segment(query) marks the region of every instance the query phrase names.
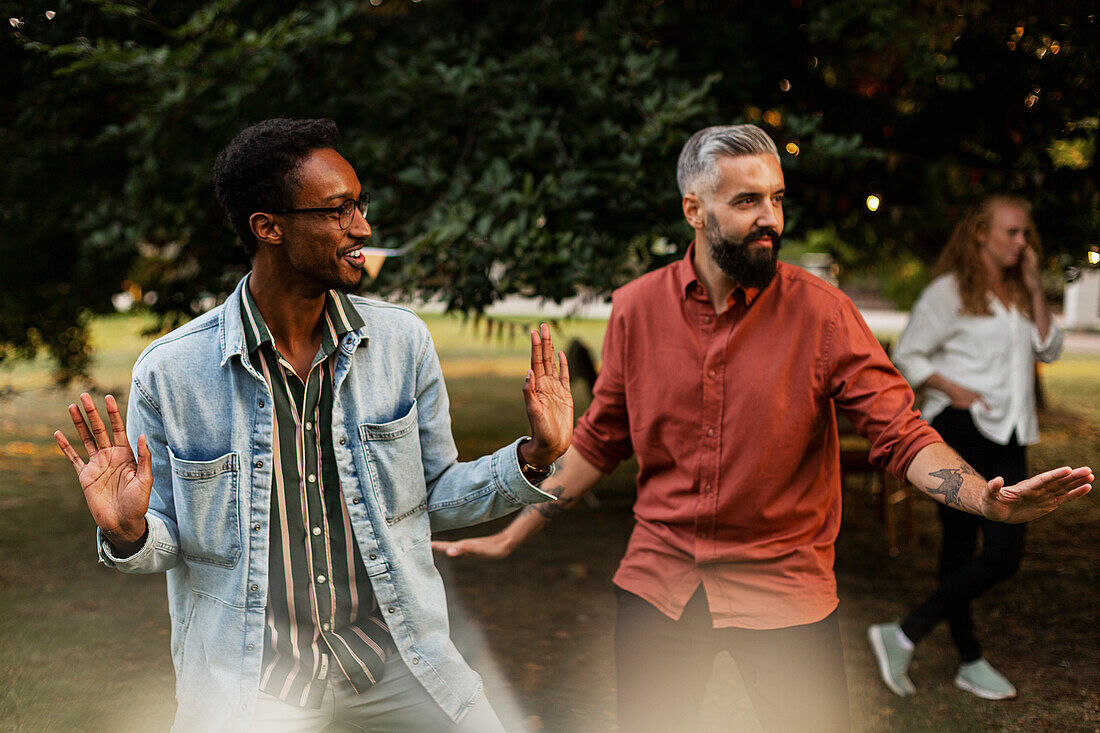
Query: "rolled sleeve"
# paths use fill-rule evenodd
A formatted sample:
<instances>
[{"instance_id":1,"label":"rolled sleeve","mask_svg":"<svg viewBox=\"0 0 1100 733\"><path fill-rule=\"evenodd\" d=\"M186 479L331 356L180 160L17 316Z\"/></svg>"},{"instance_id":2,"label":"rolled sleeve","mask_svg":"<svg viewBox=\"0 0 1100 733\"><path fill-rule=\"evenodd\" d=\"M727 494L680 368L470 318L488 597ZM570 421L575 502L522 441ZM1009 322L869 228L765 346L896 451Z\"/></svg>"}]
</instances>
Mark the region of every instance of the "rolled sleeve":
<instances>
[{"instance_id":1,"label":"rolled sleeve","mask_svg":"<svg viewBox=\"0 0 1100 733\"><path fill-rule=\"evenodd\" d=\"M1032 326L1031 338L1034 355L1037 360L1046 363L1050 363L1056 360L1061 354L1064 347L1064 332L1051 320L1046 339L1041 338L1037 327Z\"/></svg>"},{"instance_id":2,"label":"rolled sleeve","mask_svg":"<svg viewBox=\"0 0 1100 733\"><path fill-rule=\"evenodd\" d=\"M871 442L870 461L882 467L900 480L904 480L909 464L920 450L930 444L942 441L938 433L921 419L914 406L915 400L913 391L889 359L854 306L838 308L830 327L826 377L830 392L837 405L850 420L858 432Z\"/></svg>"}]
</instances>

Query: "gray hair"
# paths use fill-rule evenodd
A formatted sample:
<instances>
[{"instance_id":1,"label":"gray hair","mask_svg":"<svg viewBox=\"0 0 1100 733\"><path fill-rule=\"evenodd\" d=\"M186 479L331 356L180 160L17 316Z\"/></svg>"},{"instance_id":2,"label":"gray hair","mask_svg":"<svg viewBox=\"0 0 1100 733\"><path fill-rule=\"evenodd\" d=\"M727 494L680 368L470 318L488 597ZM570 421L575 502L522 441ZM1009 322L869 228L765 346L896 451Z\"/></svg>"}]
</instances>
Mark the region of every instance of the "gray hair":
<instances>
[{"instance_id":1,"label":"gray hair","mask_svg":"<svg viewBox=\"0 0 1100 733\"><path fill-rule=\"evenodd\" d=\"M677 168L677 182L682 196L695 189L699 192L710 193L718 187L720 175L716 163L719 156L736 157L771 153L780 163L779 153L774 142L766 132L751 123L742 125L715 126L704 128L694 133L685 145L680 155Z\"/></svg>"}]
</instances>

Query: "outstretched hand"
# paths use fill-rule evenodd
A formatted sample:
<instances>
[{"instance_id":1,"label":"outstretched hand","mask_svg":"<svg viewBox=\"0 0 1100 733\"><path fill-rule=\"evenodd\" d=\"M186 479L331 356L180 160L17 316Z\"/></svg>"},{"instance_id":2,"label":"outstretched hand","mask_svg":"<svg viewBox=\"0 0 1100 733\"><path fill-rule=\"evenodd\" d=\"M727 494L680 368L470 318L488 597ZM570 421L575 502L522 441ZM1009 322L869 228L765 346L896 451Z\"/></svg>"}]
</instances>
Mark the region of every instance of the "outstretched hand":
<instances>
[{"instance_id":1,"label":"outstretched hand","mask_svg":"<svg viewBox=\"0 0 1100 733\"><path fill-rule=\"evenodd\" d=\"M524 381L523 391L527 414L531 428L532 440L523 446L526 460L534 465L548 466L566 451L570 442L574 423L573 400L569 383L568 363L564 352L557 352L558 360L554 359L554 347L548 326L543 322L538 333L531 331L531 366Z\"/></svg>"},{"instance_id":2,"label":"outstretched hand","mask_svg":"<svg viewBox=\"0 0 1100 733\"><path fill-rule=\"evenodd\" d=\"M115 548L124 551L133 549L141 540L146 530L145 514L148 508L153 480L151 456L144 434L138 440L138 455L136 460L128 442L123 420L114 397L107 394L105 401L111 429L109 434L90 395L83 393L80 398L87 419L76 404L69 405L69 414L88 455L85 463L60 430L53 434L61 450L73 465L94 521Z\"/></svg>"},{"instance_id":3,"label":"outstretched hand","mask_svg":"<svg viewBox=\"0 0 1100 733\"><path fill-rule=\"evenodd\" d=\"M435 540L431 542L432 549L451 557L465 556L485 560L499 560L509 556L512 551L512 547L507 541L503 531L490 535L451 541Z\"/></svg>"},{"instance_id":4,"label":"outstretched hand","mask_svg":"<svg viewBox=\"0 0 1100 733\"><path fill-rule=\"evenodd\" d=\"M989 482L980 502L983 516L996 521L1011 523L1022 523L1045 515L1063 504L1086 494L1091 490L1091 483L1095 478L1090 468L1080 467L1072 470L1067 466L1042 473L1011 486L1004 486L1004 479L998 476Z\"/></svg>"}]
</instances>

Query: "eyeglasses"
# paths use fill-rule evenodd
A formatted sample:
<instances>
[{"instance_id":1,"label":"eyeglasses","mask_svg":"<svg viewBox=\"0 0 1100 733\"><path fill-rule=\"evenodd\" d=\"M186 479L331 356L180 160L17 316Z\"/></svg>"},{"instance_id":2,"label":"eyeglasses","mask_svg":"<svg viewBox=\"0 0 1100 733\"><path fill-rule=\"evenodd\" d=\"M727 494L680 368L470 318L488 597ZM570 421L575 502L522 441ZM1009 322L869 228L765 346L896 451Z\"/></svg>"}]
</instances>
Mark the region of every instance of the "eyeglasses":
<instances>
[{"instance_id":1,"label":"eyeglasses","mask_svg":"<svg viewBox=\"0 0 1100 733\"><path fill-rule=\"evenodd\" d=\"M340 229L348 229L352 222L356 208L365 219L367 214L370 198L370 193L363 191L359 200L349 200L336 207L304 208L291 208L275 210L274 214L320 213L337 214Z\"/></svg>"}]
</instances>

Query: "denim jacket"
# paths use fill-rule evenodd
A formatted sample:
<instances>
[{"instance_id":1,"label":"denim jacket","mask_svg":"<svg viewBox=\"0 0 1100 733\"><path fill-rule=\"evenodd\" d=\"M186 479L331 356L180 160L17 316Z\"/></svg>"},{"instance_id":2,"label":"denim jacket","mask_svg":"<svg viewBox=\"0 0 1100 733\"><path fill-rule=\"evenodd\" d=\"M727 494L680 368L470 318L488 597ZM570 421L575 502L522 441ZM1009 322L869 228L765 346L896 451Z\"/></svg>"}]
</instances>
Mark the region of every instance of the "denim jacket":
<instances>
[{"instance_id":1,"label":"denim jacket","mask_svg":"<svg viewBox=\"0 0 1100 733\"><path fill-rule=\"evenodd\" d=\"M259 688L268 582L269 523L273 459L273 400L263 378L248 361L239 305L244 280L226 303L152 343L134 365L126 428L132 446L145 433L152 456L153 478L146 544L130 558L117 558L101 534L98 544L101 561L124 572L145 573L167 571L172 655L177 677L177 730L234 730L247 727ZM430 543L432 531L470 525L510 513L524 504L553 499L523 479L514 443L472 462L459 463L451 431L447 394L432 340L423 322L407 309L355 296L351 298L366 326L345 336L336 353L332 434L341 482L354 535L373 588L402 660L451 719L458 720L481 692L481 679L464 661L450 639L443 582L434 565Z\"/></svg>"}]
</instances>

